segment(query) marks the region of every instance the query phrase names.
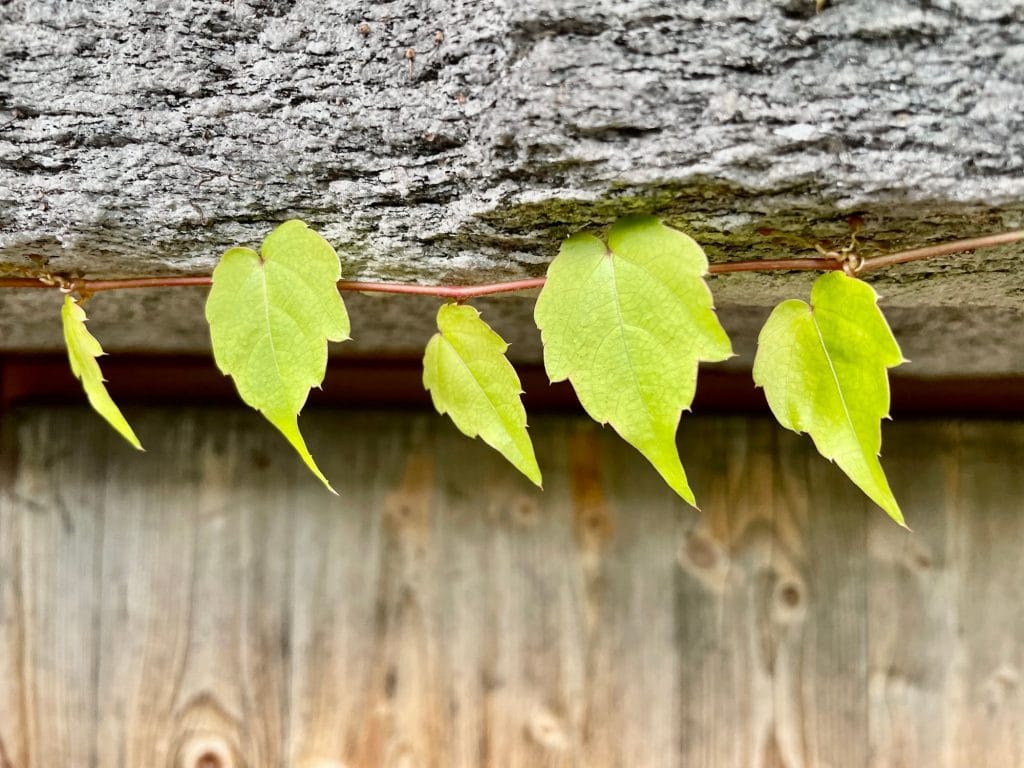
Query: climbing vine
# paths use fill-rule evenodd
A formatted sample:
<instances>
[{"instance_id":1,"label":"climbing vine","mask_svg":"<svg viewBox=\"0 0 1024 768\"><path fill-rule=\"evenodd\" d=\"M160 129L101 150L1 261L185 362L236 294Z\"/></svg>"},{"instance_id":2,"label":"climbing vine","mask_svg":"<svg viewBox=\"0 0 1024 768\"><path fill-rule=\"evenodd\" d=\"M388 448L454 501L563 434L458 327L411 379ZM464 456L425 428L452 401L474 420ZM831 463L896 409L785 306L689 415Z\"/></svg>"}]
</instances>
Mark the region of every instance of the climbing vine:
<instances>
[{"instance_id":1,"label":"climbing vine","mask_svg":"<svg viewBox=\"0 0 1024 768\"><path fill-rule=\"evenodd\" d=\"M98 340L88 332L82 301L96 293L118 289L183 286L211 286L206 308L215 362L234 382L241 398L278 429L317 478L334 493L306 445L297 421L311 388L321 385L326 371L328 343L348 340L350 325L341 292L352 291L427 295L449 300L438 309L437 327L425 351L423 381L437 410L469 437L480 437L539 487L543 478L528 433L519 377L505 355L508 346L467 301L480 296L540 288L534 315L543 343L545 369L551 382L569 380L586 412L634 446L683 500L697 506L675 444L680 415L693 403L699 363L724 360L732 355L731 342L719 322L705 278L708 273L779 270L824 270L813 286L809 303L792 298L777 305L760 332L753 370L754 383L763 389L773 414L784 428L809 435L818 450L900 525L906 524L880 463L881 421L889 411L888 369L905 362L871 287L857 276L867 270L1024 240L1023 230L862 259L850 248L803 259L758 260L711 265L695 240L651 216L630 216L613 223L605 242L592 234L577 234L564 241L545 277L479 286L408 285L341 280L341 261L329 243L300 220L285 221L265 238L259 251L239 246L226 251L212 275L95 280L50 275L0 278L0 287L51 287L66 293L61 315L70 364L93 408L135 448L143 446L106 389L97 358L104 353Z\"/></svg>"}]
</instances>

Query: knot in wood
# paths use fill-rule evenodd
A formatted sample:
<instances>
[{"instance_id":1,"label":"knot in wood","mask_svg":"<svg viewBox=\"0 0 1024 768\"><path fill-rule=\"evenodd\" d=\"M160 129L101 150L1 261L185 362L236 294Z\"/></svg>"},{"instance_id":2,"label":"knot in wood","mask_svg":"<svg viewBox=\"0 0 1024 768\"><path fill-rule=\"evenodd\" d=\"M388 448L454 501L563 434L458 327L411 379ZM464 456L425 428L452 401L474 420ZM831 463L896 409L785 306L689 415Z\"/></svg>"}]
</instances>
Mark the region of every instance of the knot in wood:
<instances>
[{"instance_id":1,"label":"knot in wood","mask_svg":"<svg viewBox=\"0 0 1024 768\"><path fill-rule=\"evenodd\" d=\"M225 739L208 733L201 736L190 738L180 747L175 764L175 768L240 768L243 764L230 744Z\"/></svg>"}]
</instances>

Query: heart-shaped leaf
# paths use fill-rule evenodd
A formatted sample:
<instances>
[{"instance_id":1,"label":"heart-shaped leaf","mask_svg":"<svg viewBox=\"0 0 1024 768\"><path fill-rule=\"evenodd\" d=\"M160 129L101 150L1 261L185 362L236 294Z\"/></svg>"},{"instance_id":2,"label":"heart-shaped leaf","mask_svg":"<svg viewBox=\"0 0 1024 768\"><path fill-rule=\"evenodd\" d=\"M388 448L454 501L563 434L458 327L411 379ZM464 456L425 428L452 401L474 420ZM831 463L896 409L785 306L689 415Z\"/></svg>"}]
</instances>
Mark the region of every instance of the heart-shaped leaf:
<instances>
[{"instance_id":1,"label":"heart-shaped leaf","mask_svg":"<svg viewBox=\"0 0 1024 768\"><path fill-rule=\"evenodd\" d=\"M682 410L689 408L694 397L699 361L721 361L732 355L731 345L714 312L711 294L703 278L708 269L707 258L695 240L652 217L634 216L618 220L610 229L607 246L592 235L578 234L566 240L548 270L548 279L536 303L535 318L543 336L545 368L551 381L570 380L586 412L599 423L608 423L652 463L670 487L690 504L696 504L676 449L676 433Z\"/></svg>"},{"instance_id":2,"label":"heart-shaped leaf","mask_svg":"<svg viewBox=\"0 0 1024 768\"><path fill-rule=\"evenodd\" d=\"M331 486L314 461L299 430L297 416L306 401L310 388L322 384L327 362L327 341L347 340L350 328L346 309L335 285L340 277L340 260L329 243L299 220L291 220L277 227L263 242L260 253L248 248L232 248L224 254L213 274L213 283L206 306L215 361L222 372L233 377L242 400L262 413L287 438L311 471L333 492Z\"/></svg>"},{"instance_id":3,"label":"heart-shaped leaf","mask_svg":"<svg viewBox=\"0 0 1024 768\"><path fill-rule=\"evenodd\" d=\"M898 345L877 304L877 294L868 284L837 271L821 276L812 288L810 305L800 300L786 300L775 308L760 333L753 370L754 382L763 388L769 404L779 423L788 429L809 434L821 454L837 464L859 488L901 525L906 524L878 459L881 446L880 420L889 413L889 389L887 369L905 362Z\"/></svg>"}]
</instances>

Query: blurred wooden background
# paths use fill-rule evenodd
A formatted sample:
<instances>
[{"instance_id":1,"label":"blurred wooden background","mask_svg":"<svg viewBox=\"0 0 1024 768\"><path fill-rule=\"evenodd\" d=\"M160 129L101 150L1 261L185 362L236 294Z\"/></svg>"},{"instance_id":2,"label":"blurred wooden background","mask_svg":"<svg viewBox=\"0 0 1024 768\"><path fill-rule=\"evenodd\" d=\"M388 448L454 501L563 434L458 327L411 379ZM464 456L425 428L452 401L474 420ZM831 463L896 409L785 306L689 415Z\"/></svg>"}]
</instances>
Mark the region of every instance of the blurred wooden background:
<instances>
[{"instance_id":1,"label":"blurred wooden background","mask_svg":"<svg viewBox=\"0 0 1024 768\"><path fill-rule=\"evenodd\" d=\"M1024 765L1024 423L907 421L885 427L885 464L915 533L898 530L803 440L758 417L687 418L679 434L684 460L705 514L688 509L670 494L647 464L609 431L572 416L533 416L531 423L547 486L538 493L480 442L466 439L441 417L415 412L310 411L302 420L311 448L342 497L329 497L258 415L238 410L128 410L149 453L135 455L98 418L83 409L21 407L3 417L3 491L0 509L0 767L5 768L220 768L286 766L297 768L517 766L943 767Z\"/></svg>"}]
</instances>

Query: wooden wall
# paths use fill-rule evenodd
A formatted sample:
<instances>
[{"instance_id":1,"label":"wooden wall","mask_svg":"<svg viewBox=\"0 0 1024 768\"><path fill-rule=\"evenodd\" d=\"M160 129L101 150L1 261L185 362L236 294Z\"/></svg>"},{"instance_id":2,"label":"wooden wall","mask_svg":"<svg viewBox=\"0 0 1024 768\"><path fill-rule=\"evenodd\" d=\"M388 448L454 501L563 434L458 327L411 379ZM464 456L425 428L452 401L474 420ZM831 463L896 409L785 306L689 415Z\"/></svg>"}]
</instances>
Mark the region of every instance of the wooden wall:
<instances>
[{"instance_id":1,"label":"wooden wall","mask_svg":"<svg viewBox=\"0 0 1024 768\"><path fill-rule=\"evenodd\" d=\"M688 509L663 488L653 471L611 432L571 417L534 417L532 430L547 482L542 495L481 444L464 438L438 416L415 413L310 412L303 420L311 446L342 495L332 498L311 479L273 430L247 411L166 409L129 412L149 451L137 456L92 415L78 409L22 409L5 416L0 521L0 767L5 768L212 768L282 766L310 768L513 766L959 767L1024 766L1024 424L907 422L885 427L885 462L915 533L903 532L867 503L809 444L760 418L687 419L679 437L704 515Z\"/></svg>"}]
</instances>

